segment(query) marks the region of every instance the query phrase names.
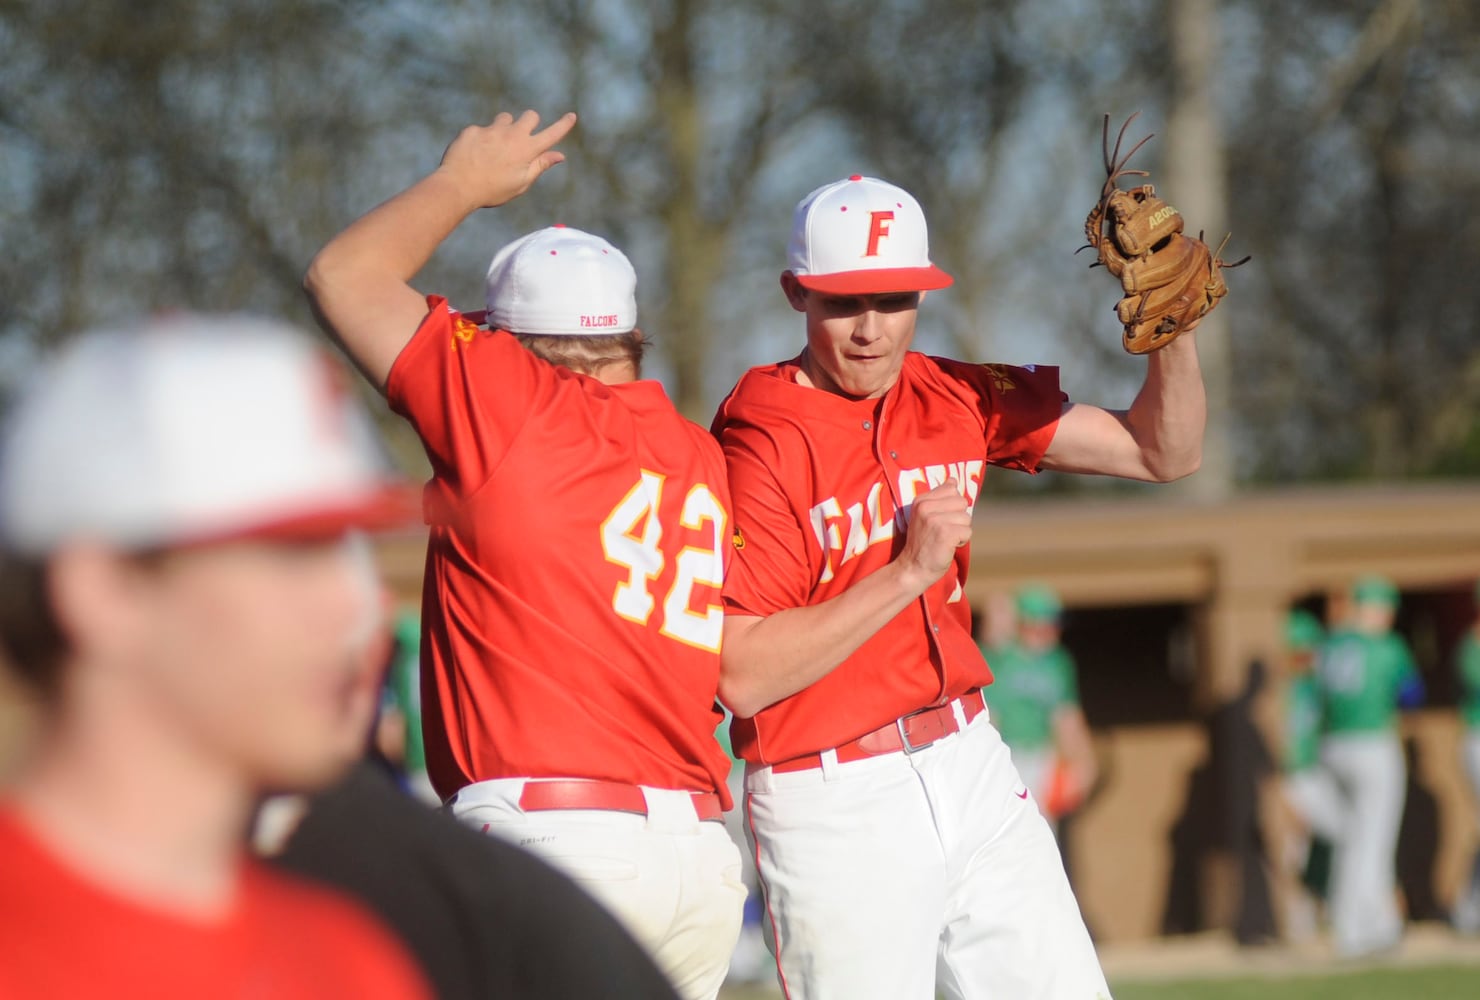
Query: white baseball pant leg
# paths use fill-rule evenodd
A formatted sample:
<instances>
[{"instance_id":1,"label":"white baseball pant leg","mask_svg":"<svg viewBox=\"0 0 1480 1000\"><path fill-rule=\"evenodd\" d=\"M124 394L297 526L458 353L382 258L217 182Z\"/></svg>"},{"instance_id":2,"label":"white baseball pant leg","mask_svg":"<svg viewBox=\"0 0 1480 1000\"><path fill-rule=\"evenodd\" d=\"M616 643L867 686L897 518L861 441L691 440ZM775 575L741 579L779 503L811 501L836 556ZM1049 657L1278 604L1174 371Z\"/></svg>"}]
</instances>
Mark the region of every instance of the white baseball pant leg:
<instances>
[{"instance_id":1,"label":"white baseball pant leg","mask_svg":"<svg viewBox=\"0 0 1480 1000\"><path fill-rule=\"evenodd\" d=\"M1477 817L1480 817L1480 726L1470 726L1465 729L1462 744L1462 749L1465 771L1470 781L1475 796L1474 804L1477 808Z\"/></svg>"},{"instance_id":2,"label":"white baseball pant leg","mask_svg":"<svg viewBox=\"0 0 1480 1000\"><path fill-rule=\"evenodd\" d=\"M1396 849L1405 796L1405 761L1397 735L1390 732L1328 734L1322 745L1322 763L1332 771L1349 806L1348 833L1335 847L1329 908L1336 948L1341 955L1357 956L1397 945L1403 929L1396 901Z\"/></svg>"},{"instance_id":3,"label":"white baseball pant leg","mask_svg":"<svg viewBox=\"0 0 1480 1000\"><path fill-rule=\"evenodd\" d=\"M477 783L460 790L447 807L462 822L529 850L565 873L611 911L649 952L685 1000L715 1000L721 987L739 934L746 891L742 881L740 852L721 822L698 820L688 792L643 787L649 815L603 810L558 810L526 812L517 804L526 779L502 779Z\"/></svg>"},{"instance_id":4,"label":"white baseball pant leg","mask_svg":"<svg viewBox=\"0 0 1480 1000\"><path fill-rule=\"evenodd\" d=\"M1461 884L1452 913L1452 918L1455 928L1466 933L1480 933L1480 851L1477 851L1466 881ZM1470 781L1476 806L1480 806L1480 727L1470 726L1464 732L1462 751L1465 769Z\"/></svg>"},{"instance_id":5,"label":"white baseball pant leg","mask_svg":"<svg viewBox=\"0 0 1480 1000\"><path fill-rule=\"evenodd\" d=\"M1322 766L1318 765L1285 775L1283 782L1286 796L1311 832L1335 843L1342 839L1350 820L1347 805L1333 775Z\"/></svg>"},{"instance_id":6,"label":"white baseball pant leg","mask_svg":"<svg viewBox=\"0 0 1480 1000\"><path fill-rule=\"evenodd\" d=\"M767 916L783 990L790 1000L935 1000L938 990L950 1000L1107 1000L1110 994L1052 834L1021 782L1001 738L983 713L964 729L910 755L902 752L841 764L829 750L821 768L787 773L752 767L746 778L747 829L767 903Z\"/></svg>"},{"instance_id":7,"label":"white baseball pant leg","mask_svg":"<svg viewBox=\"0 0 1480 1000\"><path fill-rule=\"evenodd\" d=\"M1305 829L1293 832L1285 848L1286 854L1282 862L1298 873L1308 861L1313 834L1323 837L1333 845L1340 841L1349 821L1346 804L1332 774L1317 764L1282 776L1282 789L1285 797L1304 824ZM1293 941L1307 940L1317 933L1319 925L1318 906L1314 896L1302 890L1287 894L1284 912L1286 936Z\"/></svg>"}]
</instances>

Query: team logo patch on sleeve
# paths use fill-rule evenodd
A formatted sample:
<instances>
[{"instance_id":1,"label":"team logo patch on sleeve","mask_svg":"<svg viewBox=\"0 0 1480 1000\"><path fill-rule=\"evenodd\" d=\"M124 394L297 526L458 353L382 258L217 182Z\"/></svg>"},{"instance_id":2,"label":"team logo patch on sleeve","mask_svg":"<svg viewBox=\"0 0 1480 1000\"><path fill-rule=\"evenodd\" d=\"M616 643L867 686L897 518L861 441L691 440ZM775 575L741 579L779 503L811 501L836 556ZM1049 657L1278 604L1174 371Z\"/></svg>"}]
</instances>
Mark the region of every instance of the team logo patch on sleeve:
<instances>
[{"instance_id":1,"label":"team logo patch on sleeve","mask_svg":"<svg viewBox=\"0 0 1480 1000\"><path fill-rule=\"evenodd\" d=\"M1016 383L1009 374L1005 366L994 364L986 364L982 366L992 380L995 388L1000 392L1006 392L1016 388Z\"/></svg>"},{"instance_id":2,"label":"team logo patch on sleeve","mask_svg":"<svg viewBox=\"0 0 1480 1000\"><path fill-rule=\"evenodd\" d=\"M453 322L452 339L450 345L454 351L460 342L465 343L471 342L480 329L476 324L461 314L457 314L454 318Z\"/></svg>"}]
</instances>

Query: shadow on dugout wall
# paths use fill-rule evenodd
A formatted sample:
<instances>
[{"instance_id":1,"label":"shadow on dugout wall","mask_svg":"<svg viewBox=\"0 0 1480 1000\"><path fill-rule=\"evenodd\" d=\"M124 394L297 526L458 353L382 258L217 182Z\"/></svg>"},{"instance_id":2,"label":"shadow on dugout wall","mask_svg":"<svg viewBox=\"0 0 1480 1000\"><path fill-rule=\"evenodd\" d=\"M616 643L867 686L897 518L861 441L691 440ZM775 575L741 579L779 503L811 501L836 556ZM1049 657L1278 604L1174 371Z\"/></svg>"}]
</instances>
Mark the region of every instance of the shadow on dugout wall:
<instances>
[{"instance_id":1,"label":"shadow on dugout wall","mask_svg":"<svg viewBox=\"0 0 1480 1000\"><path fill-rule=\"evenodd\" d=\"M1403 895L1408 920L1444 920L1447 914L1435 895L1435 860L1438 854L1440 811L1437 797L1418 780L1423 767L1417 740L1409 736L1403 741L1407 772L1404 805L1397 848L1396 869L1398 883Z\"/></svg>"},{"instance_id":2,"label":"shadow on dugout wall","mask_svg":"<svg viewBox=\"0 0 1480 1000\"><path fill-rule=\"evenodd\" d=\"M1205 717L1208 757L1189 775L1184 809L1169 831L1171 866L1160 931L1165 935L1192 933L1209 929L1212 902L1208 897L1207 875L1214 860L1222 858L1234 874L1232 889L1235 895L1231 930L1239 944L1259 944L1275 939L1276 929L1259 805L1259 785L1273 770L1273 759L1253 716L1253 705L1266 681L1266 667L1257 659L1249 664L1246 686L1240 694Z\"/></svg>"}]
</instances>

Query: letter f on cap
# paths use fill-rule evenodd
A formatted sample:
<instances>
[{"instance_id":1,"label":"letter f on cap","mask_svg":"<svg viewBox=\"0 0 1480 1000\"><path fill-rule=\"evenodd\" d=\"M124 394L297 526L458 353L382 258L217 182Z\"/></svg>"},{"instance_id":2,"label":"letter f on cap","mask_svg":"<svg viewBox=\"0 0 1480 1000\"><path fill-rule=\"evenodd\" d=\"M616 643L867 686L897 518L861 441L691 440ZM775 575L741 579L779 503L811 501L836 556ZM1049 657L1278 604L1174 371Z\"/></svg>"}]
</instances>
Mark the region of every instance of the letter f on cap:
<instances>
[{"instance_id":1,"label":"letter f on cap","mask_svg":"<svg viewBox=\"0 0 1480 1000\"><path fill-rule=\"evenodd\" d=\"M864 256L868 257L877 256L879 252L879 244L881 239L889 234L889 224L894 218L894 211L872 211L867 247Z\"/></svg>"}]
</instances>

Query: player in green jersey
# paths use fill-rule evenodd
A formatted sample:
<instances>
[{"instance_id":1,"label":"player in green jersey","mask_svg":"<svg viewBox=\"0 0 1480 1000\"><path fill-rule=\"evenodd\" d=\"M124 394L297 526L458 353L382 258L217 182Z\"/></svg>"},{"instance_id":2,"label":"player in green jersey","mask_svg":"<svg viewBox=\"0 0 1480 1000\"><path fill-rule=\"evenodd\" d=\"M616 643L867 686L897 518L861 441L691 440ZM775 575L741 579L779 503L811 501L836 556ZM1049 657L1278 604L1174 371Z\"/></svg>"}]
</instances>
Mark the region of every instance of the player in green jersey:
<instances>
[{"instance_id":1,"label":"player in green jersey","mask_svg":"<svg viewBox=\"0 0 1480 1000\"><path fill-rule=\"evenodd\" d=\"M1051 826L1080 803L1095 779L1097 772L1089 731L1079 701L1076 667L1071 655L1061 644L1062 604L1057 594L1046 586L1033 584L1019 589L1015 602L1016 621L1015 638L1009 643L984 650L995 681L984 691L992 718L1009 749L1019 774Z\"/></svg>"},{"instance_id":2,"label":"player in green jersey","mask_svg":"<svg viewBox=\"0 0 1480 1000\"><path fill-rule=\"evenodd\" d=\"M1343 833L1333 859L1330 912L1337 952L1350 957L1391 949L1400 941L1402 925L1395 899L1395 853L1405 794L1405 762L1397 730L1398 707L1413 707L1422 701L1423 686L1407 642L1392 629L1398 603L1398 591L1390 581L1374 575L1359 579L1351 591L1352 618L1348 624L1332 633L1316 664L1325 721L1320 760L1335 775L1345 807Z\"/></svg>"}]
</instances>

